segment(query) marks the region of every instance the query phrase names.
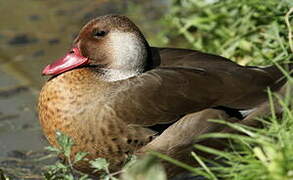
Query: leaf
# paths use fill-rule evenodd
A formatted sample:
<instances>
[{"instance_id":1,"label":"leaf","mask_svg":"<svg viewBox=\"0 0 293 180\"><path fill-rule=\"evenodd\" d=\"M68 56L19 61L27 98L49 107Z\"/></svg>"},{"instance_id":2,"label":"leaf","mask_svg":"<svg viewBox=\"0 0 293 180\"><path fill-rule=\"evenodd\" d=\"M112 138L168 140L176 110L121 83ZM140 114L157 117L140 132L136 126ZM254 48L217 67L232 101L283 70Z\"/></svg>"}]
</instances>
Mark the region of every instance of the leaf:
<instances>
[{"instance_id":1,"label":"leaf","mask_svg":"<svg viewBox=\"0 0 293 180\"><path fill-rule=\"evenodd\" d=\"M206 173L203 172L183 162L181 162L173 158L161 153L152 151L153 152L149 152L153 155L164 160L177 166L187 170L192 173L194 174L206 176Z\"/></svg>"},{"instance_id":2,"label":"leaf","mask_svg":"<svg viewBox=\"0 0 293 180\"><path fill-rule=\"evenodd\" d=\"M74 163L78 162L79 161L84 159L84 157L89 153L85 152L78 152L75 156Z\"/></svg>"},{"instance_id":3,"label":"leaf","mask_svg":"<svg viewBox=\"0 0 293 180\"><path fill-rule=\"evenodd\" d=\"M159 162L154 156L148 156L143 159L139 160L138 160L122 174L122 180L165 180L167 179L166 174L163 167Z\"/></svg>"},{"instance_id":4,"label":"leaf","mask_svg":"<svg viewBox=\"0 0 293 180\"><path fill-rule=\"evenodd\" d=\"M109 164L106 159L102 158L98 158L92 161L90 161L91 166L96 169L99 170L107 170L109 165Z\"/></svg>"},{"instance_id":5,"label":"leaf","mask_svg":"<svg viewBox=\"0 0 293 180\"><path fill-rule=\"evenodd\" d=\"M61 153L60 149L50 146L46 146L48 147L44 147L46 148L44 149L52 152L59 153L57 154Z\"/></svg>"},{"instance_id":6,"label":"leaf","mask_svg":"<svg viewBox=\"0 0 293 180\"><path fill-rule=\"evenodd\" d=\"M191 152L192 157L194 157L194 158L204 169L207 173L208 174L210 179L218 180L218 179L214 174L209 168L197 154L193 152Z\"/></svg>"},{"instance_id":7,"label":"leaf","mask_svg":"<svg viewBox=\"0 0 293 180\"><path fill-rule=\"evenodd\" d=\"M128 168L132 166L137 160L137 156L135 155L129 155L127 159L126 160L124 167L124 168Z\"/></svg>"},{"instance_id":8,"label":"leaf","mask_svg":"<svg viewBox=\"0 0 293 180\"><path fill-rule=\"evenodd\" d=\"M88 180L88 175L83 175L83 176L78 179L80 180Z\"/></svg>"},{"instance_id":9,"label":"leaf","mask_svg":"<svg viewBox=\"0 0 293 180\"><path fill-rule=\"evenodd\" d=\"M55 166L56 168L61 169L67 169L67 166L59 162L57 162Z\"/></svg>"},{"instance_id":10,"label":"leaf","mask_svg":"<svg viewBox=\"0 0 293 180\"><path fill-rule=\"evenodd\" d=\"M110 176L110 180L120 180L117 178L112 176L111 178Z\"/></svg>"},{"instance_id":11,"label":"leaf","mask_svg":"<svg viewBox=\"0 0 293 180\"><path fill-rule=\"evenodd\" d=\"M73 141L70 137L63 133L59 131L56 132L57 140L58 144L60 145L63 152L66 157L69 158L71 153L71 149L74 143Z\"/></svg>"},{"instance_id":12,"label":"leaf","mask_svg":"<svg viewBox=\"0 0 293 180\"><path fill-rule=\"evenodd\" d=\"M74 178L72 174L67 174L69 175L65 175L64 178L66 180L74 180Z\"/></svg>"}]
</instances>

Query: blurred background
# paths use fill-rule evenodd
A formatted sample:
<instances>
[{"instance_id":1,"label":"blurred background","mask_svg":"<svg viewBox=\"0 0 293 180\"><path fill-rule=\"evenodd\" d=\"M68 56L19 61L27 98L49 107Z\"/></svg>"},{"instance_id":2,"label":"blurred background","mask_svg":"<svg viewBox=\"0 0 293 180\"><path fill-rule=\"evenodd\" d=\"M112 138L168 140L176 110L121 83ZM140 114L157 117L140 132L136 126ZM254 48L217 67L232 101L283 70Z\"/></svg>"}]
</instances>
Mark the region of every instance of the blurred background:
<instances>
[{"instance_id":1,"label":"blurred background","mask_svg":"<svg viewBox=\"0 0 293 180\"><path fill-rule=\"evenodd\" d=\"M61 56L67 51L82 26L90 20L98 16L108 14L124 14L136 23L152 46L162 46L190 48L220 55L230 58L242 64L270 64L274 62L287 62L292 56L288 41L288 29L284 19L286 13L293 4L293 0L270 0L266 1L252 0L152 0L145 1L141 0L40 0L0 0L0 130L0 168L11 174L17 167L19 171L15 176L25 178L38 179L42 162L44 155L43 149L47 144L39 126L36 109L36 102L39 90L48 77L41 77L41 72L44 66Z\"/></svg>"}]
</instances>

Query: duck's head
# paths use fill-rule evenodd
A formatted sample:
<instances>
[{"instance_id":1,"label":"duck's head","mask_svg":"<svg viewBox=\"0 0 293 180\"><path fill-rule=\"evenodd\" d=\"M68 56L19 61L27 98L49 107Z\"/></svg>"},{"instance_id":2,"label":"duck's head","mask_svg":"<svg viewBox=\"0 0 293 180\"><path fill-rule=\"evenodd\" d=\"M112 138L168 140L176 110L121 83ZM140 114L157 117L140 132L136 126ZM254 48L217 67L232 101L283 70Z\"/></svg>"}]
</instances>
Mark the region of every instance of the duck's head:
<instances>
[{"instance_id":1,"label":"duck's head","mask_svg":"<svg viewBox=\"0 0 293 180\"><path fill-rule=\"evenodd\" d=\"M45 75L56 75L75 68L83 66L88 66L98 68L104 74L103 77L107 80L112 81L124 79L137 75L151 68L152 64L149 45L140 31L137 26L126 17L118 15L107 15L95 19L86 24L81 30L74 42L72 48L64 57L57 60L44 68L43 73Z\"/></svg>"}]
</instances>

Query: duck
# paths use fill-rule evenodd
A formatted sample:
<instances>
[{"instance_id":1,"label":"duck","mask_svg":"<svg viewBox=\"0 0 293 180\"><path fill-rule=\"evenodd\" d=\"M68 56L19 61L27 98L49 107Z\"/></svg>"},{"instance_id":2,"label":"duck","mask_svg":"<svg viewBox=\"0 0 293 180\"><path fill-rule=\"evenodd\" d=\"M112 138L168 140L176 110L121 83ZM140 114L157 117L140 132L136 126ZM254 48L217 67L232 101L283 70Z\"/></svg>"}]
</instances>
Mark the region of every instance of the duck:
<instances>
[{"instance_id":1,"label":"duck","mask_svg":"<svg viewBox=\"0 0 293 180\"><path fill-rule=\"evenodd\" d=\"M274 110L274 115L281 118L283 111L283 106L279 103L280 99L285 100L287 95L293 93L288 82L279 91L275 92L275 96L272 101L268 99L248 112L245 113L242 118L238 118L232 115L225 110L210 108L197 112L189 114L177 121L160 134L157 138L141 148L136 153L139 157L143 156L149 152L158 152L168 156L180 162L183 162L191 167L200 166L191 153L192 152L206 159L218 159L216 155L194 148L194 145L199 145L220 151L228 151L230 142L229 139L217 138L199 138L203 135L211 133L224 133L246 135L248 135L232 127L209 121L212 120L220 120L232 123L236 123L245 127L260 128L264 125L258 119L272 115L271 109L273 104ZM165 171L169 178L170 178L189 171L167 161L162 161Z\"/></svg>"},{"instance_id":2,"label":"duck","mask_svg":"<svg viewBox=\"0 0 293 180\"><path fill-rule=\"evenodd\" d=\"M265 67L243 66L223 57L194 50L175 48L163 48L150 46L139 28L128 18L122 15L104 15L96 18L87 23L80 31L67 54L48 65L43 69L42 74L52 76L42 87L38 101L38 112L40 124L47 139L52 146L58 147L56 131L59 131L71 137L74 142L71 152L72 159L77 152L87 152L86 160L74 164L75 169L88 173L94 173L88 161L97 158L105 158L110 164L109 171L118 171L131 155L154 149L165 153L171 147L167 146L155 147L151 143L160 144L166 142L176 142L185 138L189 139L196 132L206 132L208 128L216 132L223 128L218 125L208 123L207 118L220 118L233 121L242 118L239 110L247 110L257 107L267 100L267 87L276 92L287 82L281 70L275 65ZM177 143L179 148L172 148L180 152L185 146L190 146L194 141L189 140L185 142ZM167 132L175 127L182 134L172 136ZM293 68L292 64L281 65L291 70Z\"/></svg>"}]
</instances>

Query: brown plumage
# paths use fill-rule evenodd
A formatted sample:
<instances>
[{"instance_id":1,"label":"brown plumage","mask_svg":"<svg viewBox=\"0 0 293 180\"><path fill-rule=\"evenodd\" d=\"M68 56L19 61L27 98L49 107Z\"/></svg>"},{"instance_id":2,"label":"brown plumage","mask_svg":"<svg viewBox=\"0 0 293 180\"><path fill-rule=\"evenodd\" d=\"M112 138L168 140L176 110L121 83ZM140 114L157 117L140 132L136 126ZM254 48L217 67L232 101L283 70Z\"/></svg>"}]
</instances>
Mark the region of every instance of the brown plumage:
<instances>
[{"instance_id":1,"label":"brown plumage","mask_svg":"<svg viewBox=\"0 0 293 180\"><path fill-rule=\"evenodd\" d=\"M223 127L205 121L210 117L216 117L234 120L230 115L221 110L203 109L218 107L227 107L237 109L247 109L255 107L265 101L267 96L265 91L268 86L276 92L285 82L280 71L274 66L264 68L240 66L229 60L222 57L191 50L179 49L150 47L137 27L127 18L123 16L111 15L98 18L85 25L73 45L73 50L65 57L46 67L43 73L49 75L55 75L43 87L39 97L39 117L44 133L52 145L57 146L55 133L58 130L72 137L75 143L73 147L73 155L78 151L89 152L88 159L101 157L106 158L111 164L111 170L119 170L129 154L146 151L141 147L151 147L154 137L157 133L152 127L158 124L177 122L154 140L154 143L160 140L162 144L173 141L177 142L176 138L183 139L184 134L180 137L175 134L164 137L175 127L180 131L192 132L196 135L207 130L218 131ZM75 165L78 169L89 172L90 170L86 162ZM174 151L180 151L182 144L173 144ZM186 137L185 146L189 147L194 142ZM170 147L161 146L160 152L169 151ZM194 113L203 110L202 112Z\"/></svg>"},{"instance_id":2,"label":"brown plumage","mask_svg":"<svg viewBox=\"0 0 293 180\"><path fill-rule=\"evenodd\" d=\"M208 121L211 119L220 119L228 121L228 122L237 123L251 127L261 127L261 121L256 120L258 119L271 114L271 102L267 100L256 107L243 119L238 119L234 117L230 117L225 111L212 109L207 109L194 113L186 115L185 117L179 120L167 129L157 138L142 148L137 152L139 155L144 154L149 151L156 151L167 155L192 166L196 166L197 162L192 156L190 152L192 151L206 158L214 158L215 156L211 154L203 152L194 148L193 144L199 144L219 150L224 150L229 143L227 139L218 139L214 138L210 139L198 139L197 137L204 134L213 132L232 133L242 133L232 128ZM278 117L282 114L283 108L279 103L279 98L283 99L288 92L288 86L283 86L282 89L277 92L278 98L273 98L275 113ZM187 170L170 163L164 162L164 166L168 176L173 176ZM293 93L292 89L290 93L291 94Z\"/></svg>"}]
</instances>

